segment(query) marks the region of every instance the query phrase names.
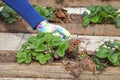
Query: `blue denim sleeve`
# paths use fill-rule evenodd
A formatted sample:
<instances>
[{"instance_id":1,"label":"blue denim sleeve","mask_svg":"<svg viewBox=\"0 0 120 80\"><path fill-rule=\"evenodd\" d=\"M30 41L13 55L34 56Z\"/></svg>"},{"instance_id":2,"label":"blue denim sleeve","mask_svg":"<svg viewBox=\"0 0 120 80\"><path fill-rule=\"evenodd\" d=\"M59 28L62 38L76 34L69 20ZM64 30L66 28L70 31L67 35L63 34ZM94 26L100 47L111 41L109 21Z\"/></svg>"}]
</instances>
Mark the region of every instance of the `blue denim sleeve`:
<instances>
[{"instance_id":1,"label":"blue denim sleeve","mask_svg":"<svg viewBox=\"0 0 120 80\"><path fill-rule=\"evenodd\" d=\"M2 1L12 8L14 10L20 15L30 24L33 29L35 29L38 24L44 20L46 19L36 11L33 7L28 1L29 0L2 0Z\"/></svg>"}]
</instances>

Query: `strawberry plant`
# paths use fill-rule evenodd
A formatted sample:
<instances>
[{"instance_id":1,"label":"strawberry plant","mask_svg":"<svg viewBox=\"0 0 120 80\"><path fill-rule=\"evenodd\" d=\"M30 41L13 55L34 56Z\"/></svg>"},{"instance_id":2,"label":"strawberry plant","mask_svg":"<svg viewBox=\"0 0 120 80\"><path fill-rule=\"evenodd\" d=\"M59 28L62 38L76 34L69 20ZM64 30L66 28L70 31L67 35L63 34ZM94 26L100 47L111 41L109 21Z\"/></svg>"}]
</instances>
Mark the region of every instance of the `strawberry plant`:
<instances>
[{"instance_id":1,"label":"strawberry plant","mask_svg":"<svg viewBox=\"0 0 120 80\"><path fill-rule=\"evenodd\" d=\"M55 36L51 33L40 33L40 32L35 36L33 36L29 38L27 42L23 43L21 48L18 50L17 55L17 59L18 63L23 63L21 62L28 63L29 63L33 60L39 61L41 64L45 64L47 62L52 59L64 57L65 56L65 52L68 48L68 42L66 41L61 41L61 37L57 36Z\"/></svg>"},{"instance_id":2,"label":"strawberry plant","mask_svg":"<svg viewBox=\"0 0 120 80\"><path fill-rule=\"evenodd\" d=\"M6 5L4 3L0 3L0 7L2 7Z\"/></svg>"},{"instance_id":3,"label":"strawberry plant","mask_svg":"<svg viewBox=\"0 0 120 80\"><path fill-rule=\"evenodd\" d=\"M3 6L2 12L1 10L0 13L0 17L2 18L0 18L3 22L4 21L9 24L16 22L17 20L21 18L14 10L7 6Z\"/></svg>"},{"instance_id":4,"label":"strawberry plant","mask_svg":"<svg viewBox=\"0 0 120 80\"><path fill-rule=\"evenodd\" d=\"M120 20L120 15L119 17L120 13L119 11L118 13L118 9L115 8L110 5L105 5L107 6L88 6L87 9L90 10L90 14L89 14L85 12L83 14L83 22L82 22L84 27L86 27L90 24L92 23L97 24L115 24L116 26L116 27L120 28L120 22L119 24Z\"/></svg>"},{"instance_id":5,"label":"strawberry plant","mask_svg":"<svg viewBox=\"0 0 120 80\"><path fill-rule=\"evenodd\" d=\"M68 11L62 8L48 7L34 6L36 10L50 22L61 23L65 22L63 23L69 22L69 14L66 12Z\"/></svg>"},{"instance_id":6,"label":"strawberry plant","mask_svg":"<svg viewBox=\"0 0 120 80\"><path fill-rule=\"evenodd\" d=\"M93 62L94 60L97 65L98 65L97 68L101 70L102 69L104 69L107 65L111 65L115 66L120 65L120 42L117 42L113 41L115 42L107 41L105 43L100 46L99 47L99 48L96 53L93 59Z\"/></svg>"},{"instance_id":7,"label":"strawberry plant","mask_svg":"<svg viewBox=\"0 0 120 80\"><path fill-rule=\"evenodd\" d=\"M54 13L54 11L57 9L53 7L50 7L44 8L40 6L36 6L35 9L43 16L49 21L52 21L54 16L55 16Z\"/></svg>"}]
</instances>

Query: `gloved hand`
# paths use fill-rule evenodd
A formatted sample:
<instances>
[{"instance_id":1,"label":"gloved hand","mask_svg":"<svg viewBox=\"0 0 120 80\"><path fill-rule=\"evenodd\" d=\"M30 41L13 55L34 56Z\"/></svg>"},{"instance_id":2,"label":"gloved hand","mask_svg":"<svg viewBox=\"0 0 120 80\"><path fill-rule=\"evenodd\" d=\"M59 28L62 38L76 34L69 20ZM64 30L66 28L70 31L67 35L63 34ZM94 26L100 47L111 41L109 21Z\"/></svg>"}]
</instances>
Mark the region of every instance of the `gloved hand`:
<instances>
[{"instance_id":1,"label":"gloved hand","mask_svg":"<svg viewBox=\"0 0 120 80\"><path fill-rule=\"evenodd\" d=\"M41 22L37 27L37 29L41 32L51 32L55 35L57 35L61 37L63 39L68 39L70 37L70 33L64 28L58 25L52 24L45 20Z\"/></svg>"}]
</instances>

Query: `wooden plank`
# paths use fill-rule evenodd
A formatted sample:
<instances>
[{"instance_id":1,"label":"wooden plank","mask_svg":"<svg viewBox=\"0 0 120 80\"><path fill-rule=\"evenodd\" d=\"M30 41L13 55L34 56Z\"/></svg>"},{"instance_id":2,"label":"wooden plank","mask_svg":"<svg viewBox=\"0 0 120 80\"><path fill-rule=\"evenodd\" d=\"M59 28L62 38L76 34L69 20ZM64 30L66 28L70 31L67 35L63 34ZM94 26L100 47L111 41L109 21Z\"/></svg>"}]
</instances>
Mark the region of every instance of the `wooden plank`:
<instances>
[{"instance_id":1,"label":"wooden plank","mask_svg":"<svg viewBox=\"0 0 120 80\"><path fill-rule=\"evenodd\" d=\"M116 28L115 25L109 24L93 24L95 25L92 24L87 27L88 28L83 28L82 25L82 23L57 23L57 25L63 26L65 28L72 34L87 35L91 35L95 34L99 36L120 36L120 28ZM9 25L11 26L7 25L6 27L3 27L2 23L0 26L0 31L3 32L17 32L32 33L36 33L38 32L31 29L28 29L32 27L25 22L19 23L21 22L14 24ZM17 24L24 24L24 26L20 25Z\"/></svg>"},{"instance_id":2,"label":"wooden plank","mask_svg":"<svg viewBox=\"0 0 120 80\"><path fill-rule=\"evenodd\" d=\"M14 51L10 50L0 50L0 63L6 63L13 62L17 62L17 60L16 55L17 51L13 50Z\"/></svg>"},{"instance_id":3,"label":"wooden plank","mask_svg":"<svg viewBox=\"0 0 120 80\"><path fill-rule=\"evenodd\" d=\"M32 29L30 25L26 22L24 21L20 21L22 22L18 22L11 24L5 24L4 22L0 22L0 32L15 32L13 33L17 32L24 33L29 33L27 32L32 33L36 33L37 31Z\"/></svg>"},{"instance_id":4,"label":"wooden plank","mask_svg":"<svg viewBox=\"0 0 120 80\"><path fill-rule=\"evenodd\" d=\"M0 78L0 80L72 80L70 79L51 79L39 78Z\"/></svg>"},{"instance_id":5,"label":"wooden plank","mask_svg":"<svg viewBox=\"0 0 120 80\"><path fill-rule=\"evenodd\" d=\"M92 24L87 27L88 28L83 28L82 25L82 23L74 24L76 23L67 23L63 24L58 24L64 27L72 34L86 35L93 35L94 34L98 36L119 36L120 34L120 28L116 28L114 25L108 24L104 25L106 24L98 24L92 25Z\"/></svg>"},{"instance_id":6,"label":"wooden plank","mask_svg":"<svg viewBox=\"0 0 120 80\"><path fill-rule=\"evenodd\" d=\"M79 78L81 80L120 80L120 75L119 77L120 73L110 74L104 74L104 73L96 75L90 74L92 75L88 74L84 73L85 74L81 74Z\"/></svg>"},{"instance_id":7,"label":"wooden plank","mask_svg":"<svg viewBox=\"0 0 120 80\"><path fill-rule=\"evenodd\" d=\"M1 67L0 65L0 77L16 77L20 78L18 77L29 78L46 78L51 79L49 78L55 79L53 78L58 79L67 79L74 78L68 73L70 72L66 71L63 65L58 63L56 64L45 65L41 65L38 63L32 63L28 65L24 64L10 63L0 63Z\"/></svg>"},{"instance_id":8,"label":"wooden plank","mask_svg":"<svg viewBox=\"0 0 120 80\"><path fill-rule=\"evenodd\" d=\"M106 5L110 4L115 7L118 8L120 8L119 4L120 2L119 0L102 0L104 1L100 0L62 0L64 1L60 3L56 3L56 1L54 0L49 0L51 1L47 0L30 0L31 5L32 4L40 5L41 6L48 7L52 6L55 7L82 7L92 5Z\"/></svg>"},{"instance_id":9,"label":"wooden plank","mask_svg":"<svg viewBox=\"0 0 120 80\"><path fill-rule=\"evenodd\" d=\"M71 79L73 80L73 76L69 74L71 73L70 72L65 70L65 69L64 65L60 63L56 63L44 65L40 65L39 63L32 63L28 65L24 64L10 63L0 63L1 67L0 65L0 77L11 77L16 78L14 77L21 78L38 78L53 79ZM94 76L92 72L87 71L83 71L83 73L81 73L79 79L82 80L119 80L120 78L119 74L120 75L119 69L120 71L120 67L108 67L105 71L99 74L98 73L97 71L95 75Z\"/></svg>"},{"instance_id":10,"label":"wooden plank","mask_svg":"<svg viewBox=\"0 0 120 80\"><path fill-rule=\"evenodd\" d=\"M34 4L46 7L52 6L55 7L82 7L80 6L84 7L82 6L96 5L103 5L110 4L115 7L118 8L120 8L119 4L120 2L119 0L62 0L64 1L60 3L56 3L56 1L54 0L49 0L51 1L47 0L29 0L31 4ZM0 2L1 4L1 0Z\"/></svg>"}]
</instances>

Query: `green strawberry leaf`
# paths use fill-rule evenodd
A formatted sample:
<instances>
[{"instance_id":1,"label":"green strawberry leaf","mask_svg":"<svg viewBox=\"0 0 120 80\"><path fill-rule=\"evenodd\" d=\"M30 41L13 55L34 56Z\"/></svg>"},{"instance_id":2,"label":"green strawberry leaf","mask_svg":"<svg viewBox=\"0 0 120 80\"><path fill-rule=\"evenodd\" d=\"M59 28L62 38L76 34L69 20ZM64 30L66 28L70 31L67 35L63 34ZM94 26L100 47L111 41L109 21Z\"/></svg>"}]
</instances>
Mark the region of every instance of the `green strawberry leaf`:
<instances>
[{"instance_id":1,"label":"green strawberry leaf","mask_svg":"<svg viewBox=\"0 0 120 80\"><path fill-rule=\"evenodd\" d=\"M100 58L106 58L107 57L109 53L109 49L105 48L106 47L101 47L100 50L97 51L96 56Z\"/></svg>"},{"instance_id":2,"label":"green strawberry leaf","mask_svg":"<svg viewBox=\"0 0 120 80\"><path fill-rule=\"evenodd\" d=\"M59 48L56 52L58 56L63 57L64 57L65 53L65 51L63 50L59 50Z\"/></svg>"},{"instance_id":3,"label":"green strawberry leaf","mask_svg":"<svg viewBox=\"0 0 120 80\"><path fill-rule=\"evenodd\" d=\"M93 16L95 17L91 17L90 20L91 22L96 23L99 21L99 17L97 16Z\"/></svg>"},{"instance_id":4,"label":"green strawberry leaf","mask_svg":"<svg viewBox=\"0 0 120 80\"><path fill-rule=\"evenodd\" d=\"M85 16L84 18L83 16L83 22L82 20L83 27L87 27L90 23L90 19L89 18Z\"/></svg>"}]
</instances>

